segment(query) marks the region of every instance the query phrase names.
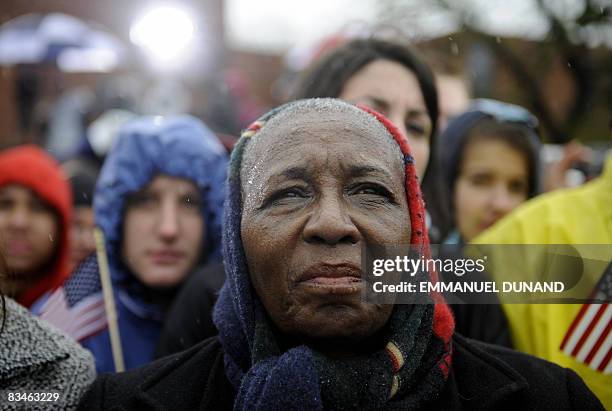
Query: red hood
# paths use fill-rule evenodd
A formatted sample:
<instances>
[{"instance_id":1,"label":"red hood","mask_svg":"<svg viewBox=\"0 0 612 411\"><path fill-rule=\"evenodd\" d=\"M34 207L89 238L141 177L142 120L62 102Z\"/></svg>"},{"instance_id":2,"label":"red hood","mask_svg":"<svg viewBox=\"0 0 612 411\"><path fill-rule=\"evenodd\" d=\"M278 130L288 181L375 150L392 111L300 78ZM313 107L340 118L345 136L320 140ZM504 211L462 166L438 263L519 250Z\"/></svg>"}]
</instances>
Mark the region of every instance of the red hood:
<instances>
[{"instance_id":1,"label":"red hood","mask_svg":"<svg viewBox=\"0 0 612 411\"><path fill-rule=\"evenodd\" d=\"M60 244L57 250L55 261L51 269L17 299L23 305L28 307L39 297L46 292L60 286L69 275L69 241L68 230L71 219L72 209L71 193L68 182L62 173L58 163L43 150L33 145L25 145L0 152L0 187L11 184L19 184L30 189L43 199L55 209L60 218Z\"/></svg>"}]
</instances>

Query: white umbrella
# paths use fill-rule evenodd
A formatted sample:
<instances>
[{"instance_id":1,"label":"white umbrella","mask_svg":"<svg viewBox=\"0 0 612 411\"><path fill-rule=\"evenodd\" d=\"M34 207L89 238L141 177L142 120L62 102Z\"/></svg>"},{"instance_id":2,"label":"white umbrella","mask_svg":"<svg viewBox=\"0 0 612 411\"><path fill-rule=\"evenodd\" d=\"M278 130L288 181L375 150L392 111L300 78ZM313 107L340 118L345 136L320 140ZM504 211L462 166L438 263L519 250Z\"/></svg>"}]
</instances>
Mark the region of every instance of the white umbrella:
<instances>
[{"instance_id":1,"label":"white umbrella","mask_svg":"<svg viewBox=\"0 0 612 411\"><path fill-rule=\"evenodd\" d=\"M61 71L71 72L107 72L115 69L121 65L126 54L125 47L116 37L94 24L83 21L73 16L59 13L44 14L29 14L17 17L4 24L0 28L0 65L55 63Z\"/></svg>"}]
</instances>

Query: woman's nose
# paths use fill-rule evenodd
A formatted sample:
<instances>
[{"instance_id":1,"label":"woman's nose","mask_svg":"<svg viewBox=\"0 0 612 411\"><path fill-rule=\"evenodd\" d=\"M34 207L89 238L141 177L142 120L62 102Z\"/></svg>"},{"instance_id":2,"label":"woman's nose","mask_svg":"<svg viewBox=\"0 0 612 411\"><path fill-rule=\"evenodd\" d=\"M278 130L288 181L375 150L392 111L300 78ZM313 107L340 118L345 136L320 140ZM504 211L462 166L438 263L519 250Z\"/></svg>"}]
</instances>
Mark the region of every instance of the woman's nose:
<instances>
[{"instance_id":1,"label":"woman's nose","mask_svg":"<svg viewBox=\"0 0 612 411\"><path fill-rule=\"evenodd\" d=\"M158 233L163 239L167 240L171 240L175 239L178 235L179 231L179 219L177 205L169 203L162 205L159 216L160 220L158 226Z\"/></svg>"},{"instance_id":2,"label":"woman's nose","mask_svg":"<svg viewBox=\"0 0 612 411\"><path fill-rule=\"evenodd\" d=\"M22 229L27 227L31 218L30 212L27 207L20 207L18 206L13 209L10 216L10 223L11 227L18 229Z\"/></svg>"},{"instance_id":3,"label":"woman's nose","mask_svg":"<svg viewBox=\"0 0 612 411\"><path fill-rule=\"evenodd\" d=\"M341 243L355 244L362 238L358 229L351 219L346 206L340 198L332 198L328 196L323 198L317 202L315 211L313 212L305 226L303 232L304 239L308 242L335 245Z\"/></svg>"},{"instance_id":4,"label":"woman's nose","mask_svg":"<svg viewBox=\"0 0 612 411\"><path fill-rule=\"evenodd\" d=\"M503 185L499 185L494 187L490 200L491 207L497 214L504 215L511 211L517 205L515 200L510 192Z\"/></svg>"}]
</instances>

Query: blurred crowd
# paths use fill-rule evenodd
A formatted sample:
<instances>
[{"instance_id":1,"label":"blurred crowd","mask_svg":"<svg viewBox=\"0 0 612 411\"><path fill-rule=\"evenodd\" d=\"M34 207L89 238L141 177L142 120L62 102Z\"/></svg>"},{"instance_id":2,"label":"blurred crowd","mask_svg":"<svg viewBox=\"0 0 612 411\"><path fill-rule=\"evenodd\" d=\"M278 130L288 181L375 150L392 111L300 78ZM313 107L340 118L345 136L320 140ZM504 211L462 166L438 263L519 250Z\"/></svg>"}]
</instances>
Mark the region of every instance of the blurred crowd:
<instances>
[{"instance_id":1,"label":"blurred crowd","mask_svg":"<svg viewBox=\"0 0 612 411\"><path fill-rule=\"evenodd\" d=\"M326 321L304 308L299 321L286 318L285 285L274 283L274 272L300 250L323 249L331 259L347 244L373 239L398 243L454 245L458 251L469 244L608 244L612 250L612 141L595 148L580 142L580 135L561 147L545 144L539 120L527 107L472 95L473 86L461 70L448 71L440 60L399 40L373 38L338 40L316 55L283 92L287 105L272 111L252 95L238 72L228 70L210 90L205 109L181 98L187 90L165 95L177 100L148 109L130 90L130 79L117 78L95 90L68 89L42 113L29 114L39 122L31 142L0 150L0 292L3 296L0 338L0 392L49 389L61 392L66 408L96 409L124 403L136 408L139 382L157 375L160 392L169 392L167 401L179 401L183 391L198 387L197 402L210 408L337 408L346 385L363 383L372 397L378 395L376 384L355 378L342 383L341 372L359 374L366 364L378 373L379 364L359 350L355 361L341 362L342 348L324 359L298 348L303 344L325 354L316 337L335 324L357 330L361 327L326 314ZM601 304L451 304L447 323L444 310L393 312L388 323L406 322L391 333L402 361L393 365L391 396L401 409L458 406L458 397L448 391L448 372L429 371L444 361L451 374L478 385L478 372L490 382L488 408L512 406L591 409L612 408L612 310L609 306L612 264L601 275ZM379 184L357 186L349 207L326 191L349 157L392 163L401 155L405 179L388 176ZM406 226L384 216L372 221L381 208L390 210L402 203L411 218ZM289 163L296 164L271 184L285 189L269 196L260 175L276 172ZM502 371L523 389L505 397L494 385ZM365 135L384 132L401 146L389 155L384 140L360 145ZM306 217L290 209L306 207L318 192L326 205ZM363 409L383 407L387 392L375 403L345 395L347 409L362 403ZM361 108L359 115L334 100L295 104L295 100L335 98ZM487 366L477 363L477 358L501 358L494 378ZM199 369L213 370L182 385L180 379ZM299 167L301 157L313 164L314 177ZM327 375L331 385L313 383L311 376ZM346 210L358 201L363 202L361 215ZM573 370L556 379L559 369L548 362ZM318 400L306 400L311 389L319 389ZM377 332L358 341L385 337ZM409 360L414 352L429 360ZM295 142L298 134L314 143ZM447 306L434 297L431 306ZM422 193L424 210L415 201ZM344 128L331 127L341 118ZM137 368L136 374L115 374ZM216 401L213 387L225 401ZM213 348L224 354L214 358Z\"/></svg>"}]
</instances>

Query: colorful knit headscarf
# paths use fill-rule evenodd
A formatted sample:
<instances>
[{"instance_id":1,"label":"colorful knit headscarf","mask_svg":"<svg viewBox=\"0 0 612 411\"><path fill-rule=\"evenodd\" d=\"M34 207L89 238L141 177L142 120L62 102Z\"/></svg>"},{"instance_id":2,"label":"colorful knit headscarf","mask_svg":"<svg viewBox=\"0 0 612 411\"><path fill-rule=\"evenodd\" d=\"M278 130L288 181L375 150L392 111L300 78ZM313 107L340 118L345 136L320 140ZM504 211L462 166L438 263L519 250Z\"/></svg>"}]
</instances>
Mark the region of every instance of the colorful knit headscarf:
<instances>
[{"instance_id":1,"label":"colorful knit headscarf","mask_svg":"<svg viewBox=\"0 0 612 411\"><path fill-rule=\"evenodd\" d=\"M387 346L380 351L347 359L331 359L304 345L281 351L264 308L252 286L241 237L242 204L240 174L241 165L250 140L259 137L259 132L270 119L287 110L310 109L314 106L346 106L361 114L361 110L333 98L292 102L274 109L252 124L242 135L233 152L230 164L224 220L223 249L227 277L214 310L214 319L225 354L225 369L227 377L237 391L233 409L383 409L388 407L417 408L436 398L444 386L449 373L451 361L451 338L454 328L454 321L448 307L439 295L431 296L430 304L396 305L386 327ZM412 155L405 139L385 117L367 108L361 108L384 126L393 140L397 143L404 158L406 180L405 185L411 224L411 242L426 257L430 256L429 242L425 225L425 211ZM435 282L435 273L430 275Z\"/></svg>"}]
</instances>

